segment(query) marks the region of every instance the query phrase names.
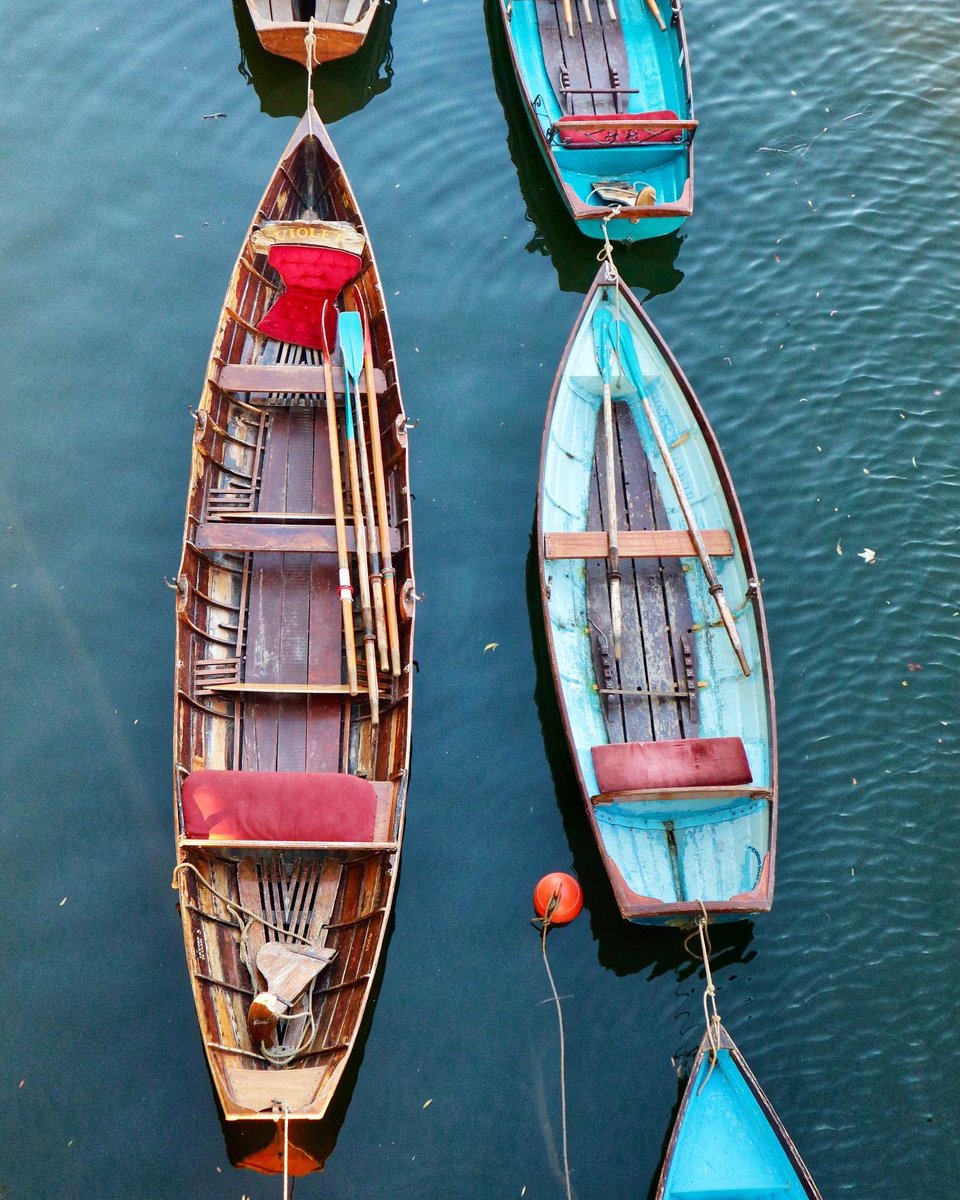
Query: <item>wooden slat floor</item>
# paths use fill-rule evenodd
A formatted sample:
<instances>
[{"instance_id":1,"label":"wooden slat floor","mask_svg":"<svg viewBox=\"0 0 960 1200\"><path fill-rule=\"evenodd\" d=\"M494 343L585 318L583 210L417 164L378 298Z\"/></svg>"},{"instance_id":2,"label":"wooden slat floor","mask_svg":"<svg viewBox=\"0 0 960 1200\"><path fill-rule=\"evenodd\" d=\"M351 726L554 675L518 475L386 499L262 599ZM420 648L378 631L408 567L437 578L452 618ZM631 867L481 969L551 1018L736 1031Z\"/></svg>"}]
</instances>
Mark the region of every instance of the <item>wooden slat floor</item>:
<instances>
[{"instance_id":1,"label":"wooden slat floor","mask_svg":"<svg viewBox=\"0 0 960 1200\"><path fill-rule=\"evenodd\" d=\"M333 557L301 554L254 553L251 561L244 678L246 682L340 683L342 645L337 563ZM346 708L339 699L321 696L279 698L267 696L246 699L243 708L241 767L248 770L287 771L339 771L341 767L341 722ZM321 406L272 409L268 417L258 508L273 513L331 512L333 507L332 479L325 408Z\"/></svg>"},{"instance_id":2,"label":"wooden slat floor","mask_svg":"<svg viewBox=\"0 0 960 1200\"><path fill-rule=\"evenodd\" d=\"M681 559L622 559L620 564L623 617L622 650L619 664L613 660L607 560L586 560L588 614L598 678L603 679L604 670L600 646L609 649L608 679L600 685L621 690L692 693L692 698L662 699L646 696L611 695L603 706L610 742L643 741L697 737L696 667L691 609ZM618 468L617 499L618 530L644 530L669 528L663 501L629 408L623 403L614 405L615 461ZM607 529L604 480L605 444L602 416L598 419L597 451L594 462L587 528Z\"/></svg>"},{"instance_id":3,"label":"wooden slat floor","mask_svg":"<svg viewBox=\"0 0 960 1200\"><path fill-rule=\"evenodd\" d=\"M587 22L582 0L570 0L573 18L574 36L570 38L564 17L562 0L537 0L537 15L546 69L561 106L566 112L581 115L608 115L627 108L625 95L618 98L612 93L578 93L577 89L629 88L629 66L621 23L609 19L603 0L595 0L589 5L593 22ZM575 90L567 95L561 92L561 67L569 74L568 87Z\"/></svg>"}]
</instances>

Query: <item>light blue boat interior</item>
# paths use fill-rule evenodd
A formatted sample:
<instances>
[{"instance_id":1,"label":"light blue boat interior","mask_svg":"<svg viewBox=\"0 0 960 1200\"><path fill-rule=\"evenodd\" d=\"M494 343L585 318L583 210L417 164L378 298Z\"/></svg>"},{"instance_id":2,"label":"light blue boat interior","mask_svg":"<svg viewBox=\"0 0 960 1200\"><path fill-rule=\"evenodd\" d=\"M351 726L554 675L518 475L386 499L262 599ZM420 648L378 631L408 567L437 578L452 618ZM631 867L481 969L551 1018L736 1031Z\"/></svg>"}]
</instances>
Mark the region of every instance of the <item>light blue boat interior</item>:
<instances>
[{"instance_id":1,"label":"light blue boat interior","mask_svg":"<svg viewBox=\"0 0 960 1200\"><path fill-rule=\"evenodd\" d=\"M721 1049L711 1072L708 1055L704 1057L680 1127L663 1193L664 1200L807 1200L809 1195L780 1141L729 1050Z\"/></svg>"},{"instance_id":2,"label":"light blue boat interior","mask_svg":"<svg viewBox=\"0 0 960 1200\"><path fill-rule=\"evenodd\" d=\"M744 676L722 625L701 564L694 557L683 560L695 630L700 738L740 736L750 764L754 787L771 787L770 719L759 632L731 516L711 453L678 382L636 314L621 300L619 315L632 336L647 391L700 529L729 529L734 542L735 556L713 559L751 669L751 676ZM726 900L755 888L770 844L770 800L746 795L729 799L639 801L597 805L594 811L602 844L635 894L667 902ZM542 517L543 533L585 531L602 389L594 352L592 319L598 305L607 304L615 314L616 288L610 287L608 300L598 291L573 341L549 424L544 459ZM582 559L547 561L549 629L565 708L585 789L590 797L599 793L590 748L608 741L588 624L585 563ZM613 376L612 396L629 404L673 529L687 527L637 394L625 377Z\"/></svg>"},{"instance_id":3,"label":"light blue boat interior","mask_svg":"<svg viewBox=\"0 0 960 1200\"><path fill-rule=\"evenodd\" d=\"M681 57L681 44L675 23L669 22L666 32L660 30L644 0L616 0L626 46L631 78L623 84L639 91L622 97L621 110L638 113L671 110L681 119L691 118ZM597 180L624 180L638 187L649 184L655 189L658 204L678 202L689 175L688 142L591 149L562 148L554 138L552 145L561 176L585 204L604 204L592 191ZM548 141L550 129L564 113L556 89L560 82L549 78L541 44L536 7L532 0L515 0L510 26L523 84L534 107L535 118ZM683 219L655 218L630 226L633 236L648 236L678 228ZM669 17L669 4L663 3L661 11ZM603 236L597 220L595 236ZM642 228L653 224L657 229Z\"/></svg>"}]
</instances>

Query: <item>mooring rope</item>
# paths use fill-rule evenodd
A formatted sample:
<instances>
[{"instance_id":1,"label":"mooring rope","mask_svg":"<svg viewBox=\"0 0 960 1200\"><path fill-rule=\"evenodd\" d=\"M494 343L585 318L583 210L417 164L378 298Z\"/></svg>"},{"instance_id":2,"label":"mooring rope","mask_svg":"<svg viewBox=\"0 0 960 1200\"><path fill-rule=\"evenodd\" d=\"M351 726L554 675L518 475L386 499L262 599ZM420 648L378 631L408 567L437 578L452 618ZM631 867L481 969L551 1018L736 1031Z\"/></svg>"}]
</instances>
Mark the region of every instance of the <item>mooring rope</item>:
<instances>
[{"instance_id":1,"label":"mooring rope","mask_svg":"<svg viewBox=\"0 0 960 1200\"><path fill-rule=\"evenodd\" d=\"M547 936L551 923L553 913L560 901L561 889L558 885L550 900L543 918L537 919L532 923L541 925L541 942L542 956L557 1012L560 1047L560 1078L562 1133L562 1154L566 1194L567 1200L572 1200L572 1195L568 1154L567 1116L565 1072L565 1038L561 1003L547 955Z\"/></svg>"},{"instance_id":2,"label":"mooring rope","mask_svg":"<svg viewBox=\"0 0 960 1200\"><path fill-rule=\"evenodd\" d=\"M684 942L684 946L688 954L695 955L690 945L695 933L699 936L701 957L705 971L706 985L703 996L703 1007L706 1029L706 1035L710 1044L710 1068L699 1091L702 1092L716 1064L721 1046L720 1032L722 1025L716 1002L716 990L713 980L709 959L712 949L708 932L708 918L703 900L697 899L702 915L697 919L695 930L688 935Z\"/></svg>"}]
</instances>

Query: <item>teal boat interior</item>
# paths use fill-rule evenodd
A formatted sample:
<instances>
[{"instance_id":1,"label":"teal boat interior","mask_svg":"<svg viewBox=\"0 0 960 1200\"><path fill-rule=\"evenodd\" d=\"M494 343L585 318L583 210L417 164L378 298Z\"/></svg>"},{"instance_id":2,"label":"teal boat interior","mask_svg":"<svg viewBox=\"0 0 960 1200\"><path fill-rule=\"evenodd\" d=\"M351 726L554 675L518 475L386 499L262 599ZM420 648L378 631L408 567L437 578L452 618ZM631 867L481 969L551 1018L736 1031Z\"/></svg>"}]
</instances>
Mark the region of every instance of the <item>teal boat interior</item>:
<instances>
[{"instance_id":1,"label":"teal boat interior","mask_svg":"<svg viewBox=\"0 0 960 1200\"><path fill-rule=\"evenodd\" d=\"M785 1131L743 1060L724 1032L722 1045L712 1063L709 1053L701 1051L684 1099L655 1200L819 1200L819 1193Z\"/></svg>"},{"instance_id":2,"label":"teal boat interior","mask_svg":"<svg viewBox=\"0 0 960 1200\"><path fill-rule=\"evenodd\" d=\"M510 32L522 84L528 96L533 116L563 178L584 205L602 206L607 198L598 193L598 184L620 183L638 193L652 187L657 205L678 203L690 174L691 129L661 129L645 126L640 118L692 121L692 100L680 22L667 1L661 6L666 29L661 31L645 0L613 0L617 19L611 21L606 0L570 0L575 35L571 38L565 22L563 0L514 0L508 7Z\"/></svg>"},{"instance_id":3,"label":"teal boat interior","mask_svg":"<svg viewBox=\"0 0 960 1200\"><path fill-rule=\"evenodd\" d=\"M758 590L745 554L739 511L712 435L678 370L669 364L635 302L616 284L594 289L571 340L545 433L540 499L545 606L556 684L587 807L623 913L637 920L699 901L756 911L769 907L775 789L775 751L770 677ZM622 653L614 658L606 541L607 514L601 380L591 326L601 309L608 309L620 337L632 340L646 393L734 618L750 673L745 675L723 625L703 566L692 547L683 513L636 386L625 373L611 376L622 603ZM700 757L691 779L676 765L688 752ZM725 760L732 748L740 767ZM637 775L637 755L647 764Z\"/></svg>"}]
</instances>

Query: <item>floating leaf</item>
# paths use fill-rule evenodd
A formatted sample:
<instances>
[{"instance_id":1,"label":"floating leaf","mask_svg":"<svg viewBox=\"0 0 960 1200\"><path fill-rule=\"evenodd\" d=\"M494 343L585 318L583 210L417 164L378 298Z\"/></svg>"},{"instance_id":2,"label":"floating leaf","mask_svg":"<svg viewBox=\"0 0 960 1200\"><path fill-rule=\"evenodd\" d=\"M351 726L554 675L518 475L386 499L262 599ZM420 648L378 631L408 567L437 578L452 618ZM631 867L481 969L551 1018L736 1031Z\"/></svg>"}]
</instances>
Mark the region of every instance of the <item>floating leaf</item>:
<instances>
[{"instance_id":1,"label":"floating leaf","mask_svg":"<svg viewBox=\"0 0 960 1200\"><path fill-rule=\"evenodd\" d=\"M485 645L483 653L491 652L497 649L500 644L496 642L492 642Z\"/></svg>"},{"instance_id":2,"label":"floating leaf","mask_svg":"<svg viewBox=\"0 0 960 1200\"><path fill-rule=\"evenodd\" d=\"M875 563L877 556L875 551L866 547L863 551L859 552L858 557L861 557L865 563L870 564Z\"/></svg>"},{"instance_id":3,"label":"floating leaf","mask_svg":"<svg viewBox=\"0 0 960 1200\"><path fill-rule=\"evenodd\" d=\"M423 1104L422 1108L425 1109L430 1106L433 1102L432 1098L430 1099L429 1099Z\"/></svg>"},{"instance_id":4,"label":"floating leaf","mask_svg":"<svg viewBox=\"0 0 960 1200\"><path fill-rule=\"evenodd\" d=\"M923 670L922 665L918 663L910 661L907 665L909 671L914 672Z\"/></svg>"},{"instance_id":5,"label":"floating leaf","mask_svg":"<svg viewBox=\"0 0 960 1200\"><path fill-rule=\"evenodd\" d=\"M836 546L836 553L841 556L843 553L842 544L839 539Z\"/></svg>"},{"instance_id":6,"label":"floating leaf","mask_svg":"<svg viewBox=\"0 0 960 1200\"><path fill-rule=\"evenodd\" d=\"M66 904L68 896L64 896L62 900L60 901L59 906L62 907Z\"/></svg>"}]
</instances>

